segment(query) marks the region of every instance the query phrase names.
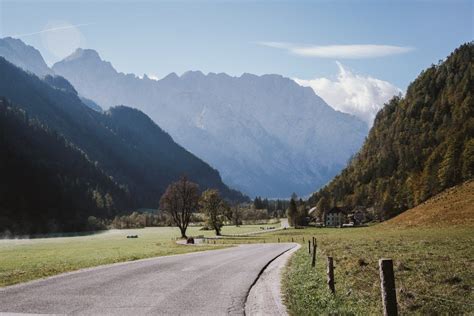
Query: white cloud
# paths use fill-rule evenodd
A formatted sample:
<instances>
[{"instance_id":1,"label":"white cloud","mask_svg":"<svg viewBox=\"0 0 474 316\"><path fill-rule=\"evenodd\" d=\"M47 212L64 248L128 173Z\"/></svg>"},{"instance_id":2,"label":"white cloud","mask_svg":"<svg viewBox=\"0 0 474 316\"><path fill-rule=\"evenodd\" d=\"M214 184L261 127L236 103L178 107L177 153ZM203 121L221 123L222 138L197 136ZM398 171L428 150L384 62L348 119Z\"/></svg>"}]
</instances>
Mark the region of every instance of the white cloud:
<instances>
[{"instance_id":1,"label":"white cloud","mask_svg":"<svg viewBox=\"0 0 474 316\"><path fill-rule=\"evenodd\" d=\"M310 87L330 105L337 110L355 115L367 123L371 127L376 114L383 106L389 100L395 95L402 93L400 89L394 85L388 82L368 76L364 76L355 74L343 67L338 61L339 73L336 79L332 80L324 77L307 80L299 79L293 79L300 85Z\"/></svg>"},{"instance_id":2,"label":"white cloud","mask_svg":"<svg viewBox=\"0 0 474 316\"><path fill-rule=\"evenodd\" d=\"M343 59L350 59L373 58L405 53L412 51L415 48L402 46L368 44L346 45L329 45L325 46L307 45L300 45L291 43L279 42L259 42L258 44L263 46L286 50L293 54L306 57L332 58Z\"/></svg>"}]
</instances>

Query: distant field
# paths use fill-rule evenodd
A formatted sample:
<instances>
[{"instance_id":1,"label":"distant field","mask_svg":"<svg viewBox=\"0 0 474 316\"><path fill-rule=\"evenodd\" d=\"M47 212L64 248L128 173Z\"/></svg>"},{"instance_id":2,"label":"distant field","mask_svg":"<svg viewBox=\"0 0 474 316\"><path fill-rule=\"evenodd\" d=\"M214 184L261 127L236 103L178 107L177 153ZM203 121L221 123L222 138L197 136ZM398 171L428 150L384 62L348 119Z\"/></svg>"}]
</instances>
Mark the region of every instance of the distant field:
<instances>
[{"instance_id":1,"label":"distant field","mask_svg":"<svg viewBox=\"0 0 474 316\"><path fill-rule=\"evenodd\" d=\"M0 240L0 286L4 286L88 267L111 263L127 261L150 257L184 253L203 250L220 248L224 245L205 245L198 247L190 247L176 244L172 239L180 236L178 228L161 227L159 228L131 229L127 230L112 230L90 236L50 238L14 240ZM222 233L227 234L239 234L254 231L259 231L261 226L277 226L275 225L244 225L239 227L231 226L224 226ZM214 231L199 231L199 227L189 227L188 235L197 235L214 236ZM139 235L138 239L127 239L126 235Z\"/></svg>"}]
</instances>

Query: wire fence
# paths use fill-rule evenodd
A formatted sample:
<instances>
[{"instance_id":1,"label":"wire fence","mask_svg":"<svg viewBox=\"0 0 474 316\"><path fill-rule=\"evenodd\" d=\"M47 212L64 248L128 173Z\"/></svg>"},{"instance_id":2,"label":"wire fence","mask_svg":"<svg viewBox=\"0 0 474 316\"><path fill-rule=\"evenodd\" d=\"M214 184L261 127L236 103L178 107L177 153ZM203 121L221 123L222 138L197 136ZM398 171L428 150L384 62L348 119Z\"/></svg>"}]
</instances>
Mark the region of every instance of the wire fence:
<instances>
[{"instance_id":1,"label":"wire fence","mask_svg":"<svg viewBox=\"0 0 474 316\"><path fill-rule=\"evenodd\" d=\"M366 274L374 280L370 281L355 274L350 274L345 276L356 281L358 286L356 291L351 287L347 292L358 295L361 294L371 298L376 295L380 295L381 288L380 275L380 270L376 268L373 264L363 264L360 271ZM398 300L405 301L404 295L408 294L410 298L415 299L421 298L430 301L437 301L438 303L447 305L454 304L465 306L470 306L474 307L474 303L470 301L464 301L440 295L423 293L409 289L405 286L406 283L399 273L395 278L396 283L401 285L393 289L401 296ZM427 261L438 259L441 257L446 259L450 258L449 256L431 255L432 254L422 255L414 253L404 253L404 260L418 260L417 264L422 265L425 270L432 269L427 265ZM281 243L303 241L303 250L308 242L312 243L311 238L300 237L297 241L295 237L276 237L271 241ZM204 243L225 243L226 238L218 239L204 237ZM330 252L322 249L321 245L318 245L316 254L319 256L327 256ZM334 257L335 264L342 259ZM311 255L313 248L311 244L309 248ZM265 238L259 242L266 243ZM234 237L243 237L241 236L231 236Z\"/></svg>"},{"instance_id":2,"label":"wire fence","mask_svg":"<svg viewBox=\"0 0 474 316\"><path fill-rule=\"evenodd\" d=\"M372 281L366 278L362 278L354 273L345 275L343 284L350 289L346 293L355 294L358 296L363 295L370 297L382 294L382 298L384 298L383 292L392 291L402 296L399 300L411 299L416 300L423 299L427 301L435 301L441 305L450 306L453 304L470 307L474 307L474 302L457 299L450 297L437 294L422 293L409 289L405 286L407 282L401 276L401 274L393 277L393 284L399 284L399 287L385 287L385 282L381 279L383 274L380 269L366 263L361 263L361 272L368 275ZM418 258L422 258L418 264L422 265L425 270L433 269L427 265L425 256L418 256ZM320 247L318 245L316 255L326 255L329 253ZM408 254L408 259L416 260L412 254ZM449 256L443 256L437 255L438 258L449 258ZM333 260L337 263L340 259L334 257ZM351 282L347 282L347 279L353 280L357 283ZM472 288L467 292L472 294ZM357 284L357 289L352 288ZM397 306L397 300L395 297L395 303ZM313 242L315 242L316 238L313 238ZM388 258L392 265L392 260ZM313 255L310 250L310 255Z\"/></svg>"}]
</instances>

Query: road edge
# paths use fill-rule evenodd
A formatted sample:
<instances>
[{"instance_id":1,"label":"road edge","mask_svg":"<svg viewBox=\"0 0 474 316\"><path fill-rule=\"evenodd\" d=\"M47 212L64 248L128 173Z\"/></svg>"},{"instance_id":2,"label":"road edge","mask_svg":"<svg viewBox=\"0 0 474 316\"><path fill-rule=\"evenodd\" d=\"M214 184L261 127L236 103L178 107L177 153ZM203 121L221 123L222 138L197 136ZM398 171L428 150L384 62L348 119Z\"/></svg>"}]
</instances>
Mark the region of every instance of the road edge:
<instances>
[{"instance_id":1,"label":"road edge","mask_svg":"<svg viewBox=\"0 0 474 316\"><path fill-rule=\"evenodd\" d=\"M277 299L277 303L279 306L278 310L284 310L285 313L279 313L284 315L286 314L286 307L283 303L281 289L281 272L286 265L291 255L299 249L301 245L297 243L292 243L294 246L280 253L266 264L260 271L248 290L244 303L244 315L255 315L274 314L272 313L268 313L269 309L268 307L271 303L267 300L263 303L256 300L252 292L258 288L271 286L275 284L267 284L270 279L273 279L272 283L276 281L278 284L279 291ZM278 265L272 270L268 269L271 265L277 263ZM261 277L266 273L270 273L271 278ZM283 258L282 262L277 261Z\"/></svg>"}]
</instances>

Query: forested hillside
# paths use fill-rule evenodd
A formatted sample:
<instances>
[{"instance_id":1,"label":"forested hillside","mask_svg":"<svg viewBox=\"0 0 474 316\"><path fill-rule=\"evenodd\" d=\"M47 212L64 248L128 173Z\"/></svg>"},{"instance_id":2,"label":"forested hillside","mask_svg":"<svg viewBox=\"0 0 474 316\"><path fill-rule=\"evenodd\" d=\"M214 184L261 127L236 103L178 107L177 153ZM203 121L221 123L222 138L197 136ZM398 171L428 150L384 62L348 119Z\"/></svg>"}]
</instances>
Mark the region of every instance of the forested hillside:
<instances>
[{"instance_id":1,"label":"forested hillside","mask_svg":"<svg viewBox=\"0 0 474 316\"><path fill-rule=\"evenodd\" d=\"M378 114L369 135L362 148L345 169L325 187L311 197L311 202L315 205L323 196L331 204L350 206L363 205L377 209L383 218L390 217L417 205L447 188L474 177L474 124L473 81L472 76L473 66L474 44L471 42L456 49L446 60L423 71L415 81L409 86L405 97L392 99Z\"/></svg>"},{"instance_id":2,"label":"forested hillside","mask_svg":"<svg viewBox=\"0 0 474 316\"><path fill-rule=\"evenodd\" d=\"M130 195L89 160L85 154L56 132L49 129L38 121L30 118L27 113L11 105L4 99L0 99L0 172L1 176L0 187L0 233L11 232L22 234L29 234L62 231L78 231L95 228L87 220L89 216L105 217L114 215L132 206Z\"/></svg>"},{"instance_id":3,"label":"forested hillside","mask_svg":"<svg viewBox=\"0 0 474 316\"><path fill-rule=\"evenodd\" d=\"M9 219L8 223L0 221L0 233L6 229L24 232L36 232L84 229L84 215L109 216L126 209L158 207L160 197L169 183L184 175L200 185L201 189L218 188L224 197L231 200L246 200L239 192L229 189L222 181L218 172L174 142L172 138L145 115L137 110L124 107L113 108L109 112L101 113L91 109L82 103L75 90L65 79L49 77L43 80L22 70L0 57L0 97L10 100L9 111L4 110L5 122L11 122L14 118L24 125L9 123L11 131L3 127L2 140L26 167L22 169L21 164L12 169L10 164L17 160L2 149L2 169L9 170L9 178L2 176L0 183L4 190L0 192L0 217ZM81 178L81 168L75 169L74 162L81 160L96 173ZM99 198L95 206L89 204L91 193L97 188L108 207L103 207ZM82 158L73 157L69 162L62 151L67 151L72 157L71 148L80 153ZM29 175L20 173L16 179L14 173L34 167ZM39 129L38 135L45 134L44 138L32 138ZM54 141L67 143L64 149ZM98 180L99 174L111 183ZM20 185L24 182L28 183L23 191ZM27 139L26 143L16 143L23 138ZM55 217L61 224L54 226ZM15 186L9 181L17 181ZM15 207L13 199L19 203Z\"/></svg>"}]
</instances>

